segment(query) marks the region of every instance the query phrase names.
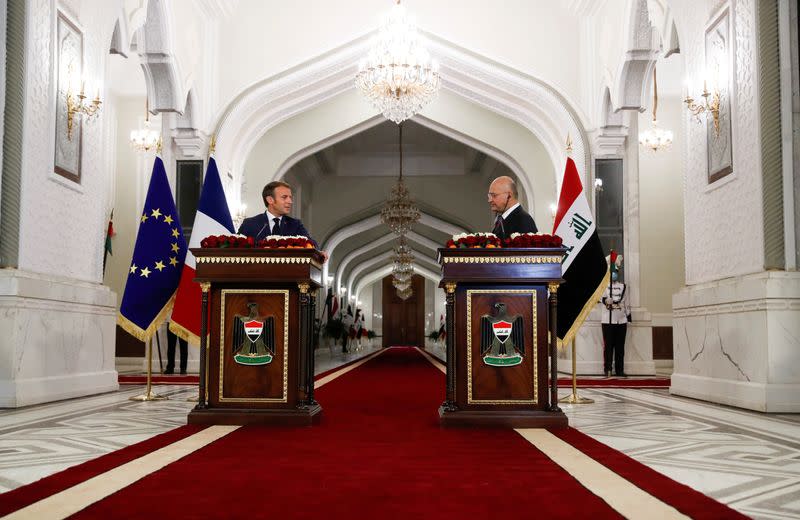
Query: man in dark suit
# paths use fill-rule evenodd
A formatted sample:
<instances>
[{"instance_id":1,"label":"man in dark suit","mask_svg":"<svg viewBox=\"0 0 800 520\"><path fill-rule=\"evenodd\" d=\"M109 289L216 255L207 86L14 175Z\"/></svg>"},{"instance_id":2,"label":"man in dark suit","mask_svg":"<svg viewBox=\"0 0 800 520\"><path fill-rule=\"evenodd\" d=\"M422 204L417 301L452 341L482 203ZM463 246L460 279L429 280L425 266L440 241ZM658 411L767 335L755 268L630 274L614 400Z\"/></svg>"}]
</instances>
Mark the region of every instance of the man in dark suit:
<instances>
[{"instance_id":1,"label":"man in dark suit","mask_svg":"<svg viewBox=\"0 0 800 520\"><path fill-rule=\"evenodd\" d=\"M257 241L271 235L292 236L307 236L318 250L318 244L310 235L300 220L289 216L293 202L291 185L281 181L272 181L262 189L262 198L266 206L266 211L258 215L245 219L239 228L238 233L253 238ZM322 253L326 260L328 255L322 250Z\"/></svg>"},{"instance_id":2,"label":"man in dark suit","mask_svg":"<svg viewBox=\"0 0 800 520\"><path fill-rule=\"evenodd\" d=\"M501 239L507 238L513 233L537 233L537 227L532 217L522 207L518 201L518 193L515 181L507 176L502 176L495 179L489 187L488 200L491 209L496 215L494 227L492 232Z\"/></svg>"}]
</instances>

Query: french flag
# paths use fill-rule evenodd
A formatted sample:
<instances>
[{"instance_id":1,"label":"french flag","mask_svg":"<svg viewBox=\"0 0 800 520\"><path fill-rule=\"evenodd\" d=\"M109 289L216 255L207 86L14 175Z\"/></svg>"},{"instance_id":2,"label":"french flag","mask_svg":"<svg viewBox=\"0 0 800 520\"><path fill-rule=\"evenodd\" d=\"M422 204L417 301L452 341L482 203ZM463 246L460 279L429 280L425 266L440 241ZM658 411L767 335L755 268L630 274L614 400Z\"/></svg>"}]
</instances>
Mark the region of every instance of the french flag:
<instances>
[{"instance_id":1,"label":"french flag","mask_svg":"<svg viewBox=\"0 0 800 520\"><path fill-rule=\"evenodd\" d=\"M228 235L235 234L233 223L222 185L215 159L210 157L196 215L194 221L188 249L200 247L201 240L211 235ZM178 288L170 325L170 330L180 337L199 346L201 323L201 289L199 284L193 281L196 271L196 260L192 252L188 250Z\"/></svg>"}]
</instances>

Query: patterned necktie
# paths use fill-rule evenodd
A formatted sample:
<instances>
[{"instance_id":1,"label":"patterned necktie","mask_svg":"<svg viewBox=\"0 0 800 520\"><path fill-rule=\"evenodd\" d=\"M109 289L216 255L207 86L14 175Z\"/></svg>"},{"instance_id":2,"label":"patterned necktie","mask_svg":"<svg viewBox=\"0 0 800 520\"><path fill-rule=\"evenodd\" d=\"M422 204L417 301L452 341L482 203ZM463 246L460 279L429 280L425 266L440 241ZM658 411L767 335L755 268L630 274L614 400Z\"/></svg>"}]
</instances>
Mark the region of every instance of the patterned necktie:
<instances>
[{"instance_id":1,"label":"patterned necktie","mask_svg":"<svg viewBox=\"0 0 800 520\"><path fill-rule=\"evenodd\" d=\"M274 223L271 234L274 235L280 235L280 217L276 217L272 219Z\"/></svg>"},{"instance_id":2,"label":"patterned necktie","mask_svg":"<svg viewBox=\"0 0 800 520\"><path fill-rule=\"evenodd\" d=\"M496 218L494 227L492 233L501 238L505 238L502 215L498 214Z\"/></svg>"}]
</instances>

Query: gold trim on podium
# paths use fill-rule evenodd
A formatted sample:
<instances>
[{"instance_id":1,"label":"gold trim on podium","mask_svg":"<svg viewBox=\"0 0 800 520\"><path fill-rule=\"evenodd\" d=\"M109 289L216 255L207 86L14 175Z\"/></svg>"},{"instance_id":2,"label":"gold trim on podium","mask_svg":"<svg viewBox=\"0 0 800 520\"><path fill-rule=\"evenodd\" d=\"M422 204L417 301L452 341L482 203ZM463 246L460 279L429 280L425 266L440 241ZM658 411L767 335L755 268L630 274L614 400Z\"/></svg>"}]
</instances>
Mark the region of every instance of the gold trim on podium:
<instances>
[{"instance_id":1,"label":"gold trim on podium","mask_svg":"<svg viewBox=\"0 0 800 520\"><path fill-rule=\"evenodd\" d=\"M508 263L531 264L561 264L561 257L557 256L460 256L458 257L445 257L441 260L445 263Z\"/></svg>"},{"instance_id":2,"label":"gold trim on podium","mask_svg":"<svg viewBox=\"0 0 800 520\"><path fill-rule=\"evenodd\" d=\"M245 256L228 256L212 257L200 256L195 259L197 263L217 264L240 263L273 264L310 264L320 269L323 267L316 260L306 257L267 257L255 256L251 257Z\"/></svg>"},{"instance_id":3,"label":"gold trim on podium","mask_svg":"<svg viewBox=\"0 0 800 520\"><path fill-rule=\"evenodd\" d=\"M227 402L271 402L284 403L288 402L288 378L289 356L289 290L281 289L221 289L220 333L220 356L219 379L219 388L218 399L220 403ZM224 397L223 393L224 377L225 333L225 314L226 296L230 294L284 294L284 316L283 321L284 325L283 346L284 355L283 362L283 398L264 398L250 397L244 398Z\"/></svg>"},{"instance_id":4,"label":"gold trim on podium","mask_svg":"<svg viewBox=\"0 0 800 520\"><path fill-rule=\"evenodd\" d=\"M538 359L537 317L537 289L469 289L466 292L467 310L467 404L538 404L538 375L537 371ZM530 294L532 301L532 325L533 335L530 353L533 359L533 399L481 400L473 398L472 351L472 293L489 294Z\"/></svg>"}]
</instances>

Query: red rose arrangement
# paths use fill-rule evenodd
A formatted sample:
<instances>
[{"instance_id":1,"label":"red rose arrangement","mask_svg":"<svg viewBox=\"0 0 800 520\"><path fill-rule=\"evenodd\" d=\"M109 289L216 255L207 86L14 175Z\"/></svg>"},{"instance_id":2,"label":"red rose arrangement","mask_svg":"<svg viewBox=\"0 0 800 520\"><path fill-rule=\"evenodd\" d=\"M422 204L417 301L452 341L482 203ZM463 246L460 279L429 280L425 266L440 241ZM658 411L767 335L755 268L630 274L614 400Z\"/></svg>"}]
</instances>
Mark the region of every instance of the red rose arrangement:
<instances>
[{"instance_id":1,"label":"red rose arrangement","mask_svg":"<svg viewBox=\"0 0 800 520\"><path fill-rule=\"evenodd\" d=\"M464 233L455 235L447 242L446 247L451 248L497 248L502 247L501 240L495 235L491 233L475 233L471 234Z\"/></svg>"},{"instance_id":2,"label":"red rose arrangement","mask_svg":"<svg viewBox=\"0 0 800 520\"><path fill-rule=\"evenodd\" d=\"M306 236L289 236L271 235L266 237L258 242L258 247L273 249L294 248L314 248L313 244Z\"/></svg>"},{"instance_id":3,"label":"red rose arrangement","mask_svg":"<svg viewBox=\"0 0 800 520\"><path fill-rule=\"evenodd\" d=\"M446 248L555 248L562 247L562 239L557 235L526 233L522 234L518 233L514 233L508 238L501 241L496 235L489 233L483 233L465 234L454 235L446 244Z\"/></svg>"},{"instance_id":4,"label":"red rose arrangement","mask_svg":"<svg viewBox=\"0 0 800 520\"><path fill-rule=\"evenodd\" d=\"M237 235L211 235L201 240L201 248L251 248L255 247L254 240L252 237L248 237Z\"/></svg>"},{"instance_id":5,"label":"red rose arrangement","mask_svg":"<svg viewBox=\"0 0 800 520\"><path fill-rule=\"evenodd\" d=\"M557 235L529 233L512 233L509 238L504 240L503 247L516 248L554 248L562 246L562 239Z\"/></svg>"},{"instance_id":6,"label":"red rose arrangement","mask_svg":"<svg viewBox=\"0 0 800 520\"><path fill-rule=\"evenodd\" d=\"M313 244L307 237L301 236L281 236L271 235L261 240L256 244L253 237L247 237L239 235L212 235L203 239L200 244L202 248L266 248L271 249L294 248L314 248Z\"/></svg>"}]
</instances>

